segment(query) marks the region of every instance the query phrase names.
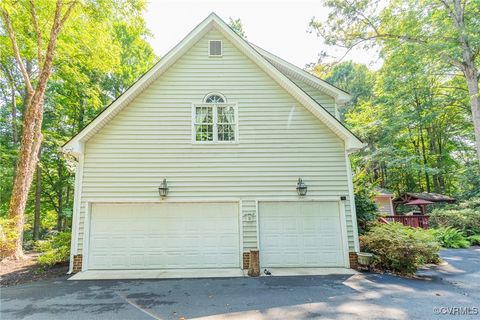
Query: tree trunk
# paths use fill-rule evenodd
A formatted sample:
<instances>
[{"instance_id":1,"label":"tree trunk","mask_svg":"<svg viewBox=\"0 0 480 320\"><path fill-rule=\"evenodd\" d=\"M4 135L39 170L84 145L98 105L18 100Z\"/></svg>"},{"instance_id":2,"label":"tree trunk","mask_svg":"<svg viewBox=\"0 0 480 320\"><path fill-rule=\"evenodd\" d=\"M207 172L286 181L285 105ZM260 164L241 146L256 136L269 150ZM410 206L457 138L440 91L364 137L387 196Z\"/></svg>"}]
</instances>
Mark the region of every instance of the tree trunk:
<instances>
[{"instance_id":1,"label":"tree trunk","mask_svg":"<svg viewBox=\"0 0 480 320\"><path fill-rule=\"evenodd\" d=\"M71 2L62 18L62 11L63 1L57 0L52 27L51 26L50 36L45 54L43 66L38 66L40 70L35 90L33 87L21 56L10 17L8 12L0 7L0 12L3 18L7 33L12 45L12 49L18 66L22 74L27 91L26 98L24 102L25 111L24 109L23 129L14 182L9 206L8 217L14 221L17 236L15 242L15 251L14 256L18 259L24 257L23 250L23 241L24 213L28 195L32 182L36 165L38 161L38 154L42 140L43 103L46 87L51 74L54 56L55 54L58 35L63 25L75 6L77 2Z\"/></svg>"},{"instance_id":2,"label":"tree trunk","mask_svg":"<svg viewBox=\"0 0 480 320\"><path fill-rule=\"evenodd\" d=\"M430 179L428 171L428 163L426 154L424 138L422 126L419 130L420 135L420 139L422 148L422 157L423 161L425 178L426 182L426 188L428 193L430 193L431 192Z\"/></svg>"},{"instance_id":3,"label":"tree trunk","mask_svg":"<svg viewBox=\"0 0 480 320\"><path fill-rule=\"evenodd\" d=\"M39 240L40 226L40 219L41 197L41 170L40 161L39 161L36 166L36 181L35 202L34 216L33 235L33 240L36 240L35 241ZM40 160L41 156L41 149L40 149L38 157Z\"/></svg>"},{"instance_id":4,"label":"tree trunk","mask_svg":"<svg viewBox=\"0 0 480 320\"><path fill-rule=\"evenodd\" d=\"M432 174L432 178L433 188L434 192L438 193L442 193L440 192L439 179L440 173L439 173L442 169L440 161L441 156L438 152L436 146L437 148L436 141L436 132L435 127L433 124L432 126L427 128L427 136L429 137L428 141L429 147L429 153L434 156L436 169L437 169L435 173Z\"/></svg>"},{"instance_id":5,"label":"tree trunk","mask_svg":"<svg viewBox=\"0 0 480 320\"><path fill-rule=\"evenodd\" d=\"M423 186L421 179L422 175L421 171L420 166L418 166L417 175L418 181L417 185L419 189L420 193L424 191ZM419 144L412 138L411 139L412 143L414 147L415 152L417 156L417 157L419 161L421 157L419 148Z\"/></svg>"},{"instance_id":6,"label":"tree trunk","mask_svg":"<svg viewBox=\"0 0 480 320\"><path fill-rule=\"evenodd\" d=\"M57 191L58 197L58 204L57 229L59 231L63 231L63 222L62 224L63 218L63 170L61 160L59 160L57 170L58 168L58 180L59 178L58 185L58 193Z\"/></svg>"},{"instance_id":7,"label":"tree trunk","mask_svg":"<svg viewBox=\"0 0 480 320\"><path fill-rule=\"evenodd\" d=\"M463 60L461 64L466 81L470 98L472 117L474 126L476 153L477 151L477 157L480 161L480 111L479 80L479 76L474 54L473 53L470 41L466 35L464 4L459 0L453 1L454 11L450 15L457 29L459 35L458 39L462 50L462 56Z\"/></svg>"},{"instance_id":8,"label":"tree trunk","mask_svg":"<svg viewBox=\"0 0 480 320\"><path fill-rule=\"evenodd\" d=\"M70 207L70 198L71 188L70 183L67 183L66 188L65 202L64 202L69 209ZM64 221L63 230L66 230L68 227L69 229L69 217L64 216Z\"/></svg>"},{"instance_id":9,"label":"tree trunk","mask_svg":"<svg viewBox=\"0 0 480 320\"><path fill-rule=\"evenodd\" d=\"M475 137L475 142L477 157L480 161L480 98L479 94L478 73L476 69L473 65L466 65L464 68L464 72L467 83L470 98L472 115L474 127Z\"/></svg>"},{"instance_id":10,"label":"tree trunk","mask_svg":"<svg viewBox=\"0 0 480 320\"><path fill-rule=\"evenodd\" d=\"M18 137L17 118L17 112L16 95L16 91L13 82L12 83L11 87L12 105L12 114L11 112L12 120L12 141L14 145L18 145Z\"/></svg>"},{"instance_id":11,"label":"tree trunk","mask_svg":"<svg viewBox=\"0 0 480 320\"><path fill-rule=\"evenodd\" d=\"M43 93L35 96L28 105L27 112L25 118L20 150L16 168L16 172L9 209L9 216L15 223L17 235L15 255L16 258L21 258L24 256L22 247L23 239L24 215L25 208L28 196L28 192L31 186L36 165L38 161L38 154L42 139L41 128L41 124L43 117Z\"/></svg>"}]
</instances>

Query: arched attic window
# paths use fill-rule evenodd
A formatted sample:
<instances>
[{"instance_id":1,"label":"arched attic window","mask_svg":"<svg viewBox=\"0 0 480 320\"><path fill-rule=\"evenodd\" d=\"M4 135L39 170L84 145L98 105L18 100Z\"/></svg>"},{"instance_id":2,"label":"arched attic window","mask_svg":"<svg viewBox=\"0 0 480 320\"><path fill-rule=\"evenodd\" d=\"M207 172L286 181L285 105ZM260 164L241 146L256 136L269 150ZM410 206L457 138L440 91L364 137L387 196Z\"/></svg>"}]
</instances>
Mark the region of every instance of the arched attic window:
<instances>
[{"instance_id":1,"label":"arched attic window","mask_svg":"<svg viewBox=\"0 0 480 320\"><path fill-rule=\"evenodd\" d=\"M193 120L194 120L192 133L194 142L205 143L231 143L237 141L238 129L238 124L237 107L235 103L227 103L226 97L220 93L210 93L205 96L202 104L194 104L193 108Z\"/></svg>"},{"instance_id":2,"label":"arched attic window","mask_svg":"<svg viewBox=\"0 0 480 320\"><path fill-rule=\"evenodd\" d=\"M210 93L205 96L204 101L206 103L225 103L227 102L226 97L219 93Z\"/></svg>"}]
</instances>

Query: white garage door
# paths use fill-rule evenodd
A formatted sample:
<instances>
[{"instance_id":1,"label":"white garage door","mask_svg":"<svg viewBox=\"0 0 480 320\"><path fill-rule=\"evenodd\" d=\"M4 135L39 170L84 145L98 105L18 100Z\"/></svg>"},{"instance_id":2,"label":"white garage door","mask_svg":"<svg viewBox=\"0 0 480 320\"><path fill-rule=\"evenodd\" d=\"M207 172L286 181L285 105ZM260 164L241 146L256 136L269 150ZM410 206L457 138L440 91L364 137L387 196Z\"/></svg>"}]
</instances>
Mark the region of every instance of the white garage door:
<instances>
[{"instance_id":1,"label":"white garage door","mask_svg":"<svg viewBox=\"0 0 480 320\"><path fill-rule=\"evenodd\" d=\"M163 204L93 204L90 223L89 259L88 264L88 269L152 269L175 268L240 268L239 244L238 203L165 203Z\"/></svg>"},{"instance_id":2,"label":"white garage door","mask_svg":"<svg viewBox=\"0 0 480 320\"><path fill-rule=\"evenodd\" d=\"M344 251L342 243L342 230L340 220L339 202L298 202L259 202L260 241L260 258L262 267L345 267Z\"/></svg>"}]
</instances>

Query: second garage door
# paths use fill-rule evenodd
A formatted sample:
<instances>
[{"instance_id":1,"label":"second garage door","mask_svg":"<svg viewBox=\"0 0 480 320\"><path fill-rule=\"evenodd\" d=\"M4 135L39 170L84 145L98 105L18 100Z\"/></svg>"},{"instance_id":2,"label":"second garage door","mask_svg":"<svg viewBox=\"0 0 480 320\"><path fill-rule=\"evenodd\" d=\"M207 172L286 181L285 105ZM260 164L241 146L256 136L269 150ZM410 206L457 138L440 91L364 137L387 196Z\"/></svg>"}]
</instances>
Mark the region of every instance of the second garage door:
<instances>
[{"instance_id":1,"label":"second garage door","mask_svg":"<svg viewBox=\"0 0 480 320\"><path fill-rule=\"evenodd\" d=\"M343 246L339 202L310 202L294 201L292 202L259 202L260 248L261 267L345 267L345 259Z\"/></svg>"},{"instance_id":2,"label":"second garage door","mask_svg":"<svg viewBox=\"0 0 480 320\"><path fill-rule=\"evenodd\" d=\"M165 203L163 204L93 204L91 210L90 232L88 269L153 269L176 268L240 268L239 243L238 203Z\"/></svg>"}]
</instances>

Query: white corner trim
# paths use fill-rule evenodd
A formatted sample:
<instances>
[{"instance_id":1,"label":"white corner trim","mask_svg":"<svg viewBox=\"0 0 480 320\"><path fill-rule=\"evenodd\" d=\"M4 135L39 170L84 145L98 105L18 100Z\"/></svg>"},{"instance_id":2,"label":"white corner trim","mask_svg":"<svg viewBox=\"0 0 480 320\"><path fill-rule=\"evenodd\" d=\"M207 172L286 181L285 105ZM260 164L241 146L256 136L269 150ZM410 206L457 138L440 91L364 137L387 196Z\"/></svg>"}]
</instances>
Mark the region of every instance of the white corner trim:
<instances>
[{"instance_id":1,"label":"white corner trim","mask_svg":"<svg viewBox=\"0 0 480 320\"><path fill-rule=\"evenodd\" d=\"M347 152L345 152L345 158L347 169L347 175L349 195L350 204L350 208L352 223L354 242L355 251L358 252L360 251L359 243L358 228L356 212L355 201L353 182L353 178L350 160Z\"/></svg>"},{"instance_id":2,"label":"white corner trim","mask_svg":"<svg viewBox=\"0 0 480 320\"><path fill-rule=\"evenodd\" d=\"M348 231L346 224L345 202L346 201L340 201L338 202L339 206L340 215L339 215L341 230L342 245L344 261L344 265L346 268L350 268L349 257Z\"/></svg>"},{"instance_id":3,"label":"white corner trim","mask_svg":"<svg viewBox=\"0 0 480 320\"><path fill-rule=\"evenodd\" d=\"M89 256L90 237L91 221L91 205L93 205L89 202L85 202L84 224L84 230L82 252L82 272L88 270Z\"/></svg>"},{"instance_id":4,"label":"white corner trim","mask_svg":"<svg viewBox=\"0 0 480 320\"><path fill-rule=\"evenodd\" d=\"M75 175L74 196L74 201L72 219L72 231L71 235L70 258L69 269L68 273L73 273L73 256L77 254L78 248L78 232L80 217L82 181L83 181L84 152L84 144L82 143L79 148L78 161L76 167Z\"/></svg>"}]
</instances>

